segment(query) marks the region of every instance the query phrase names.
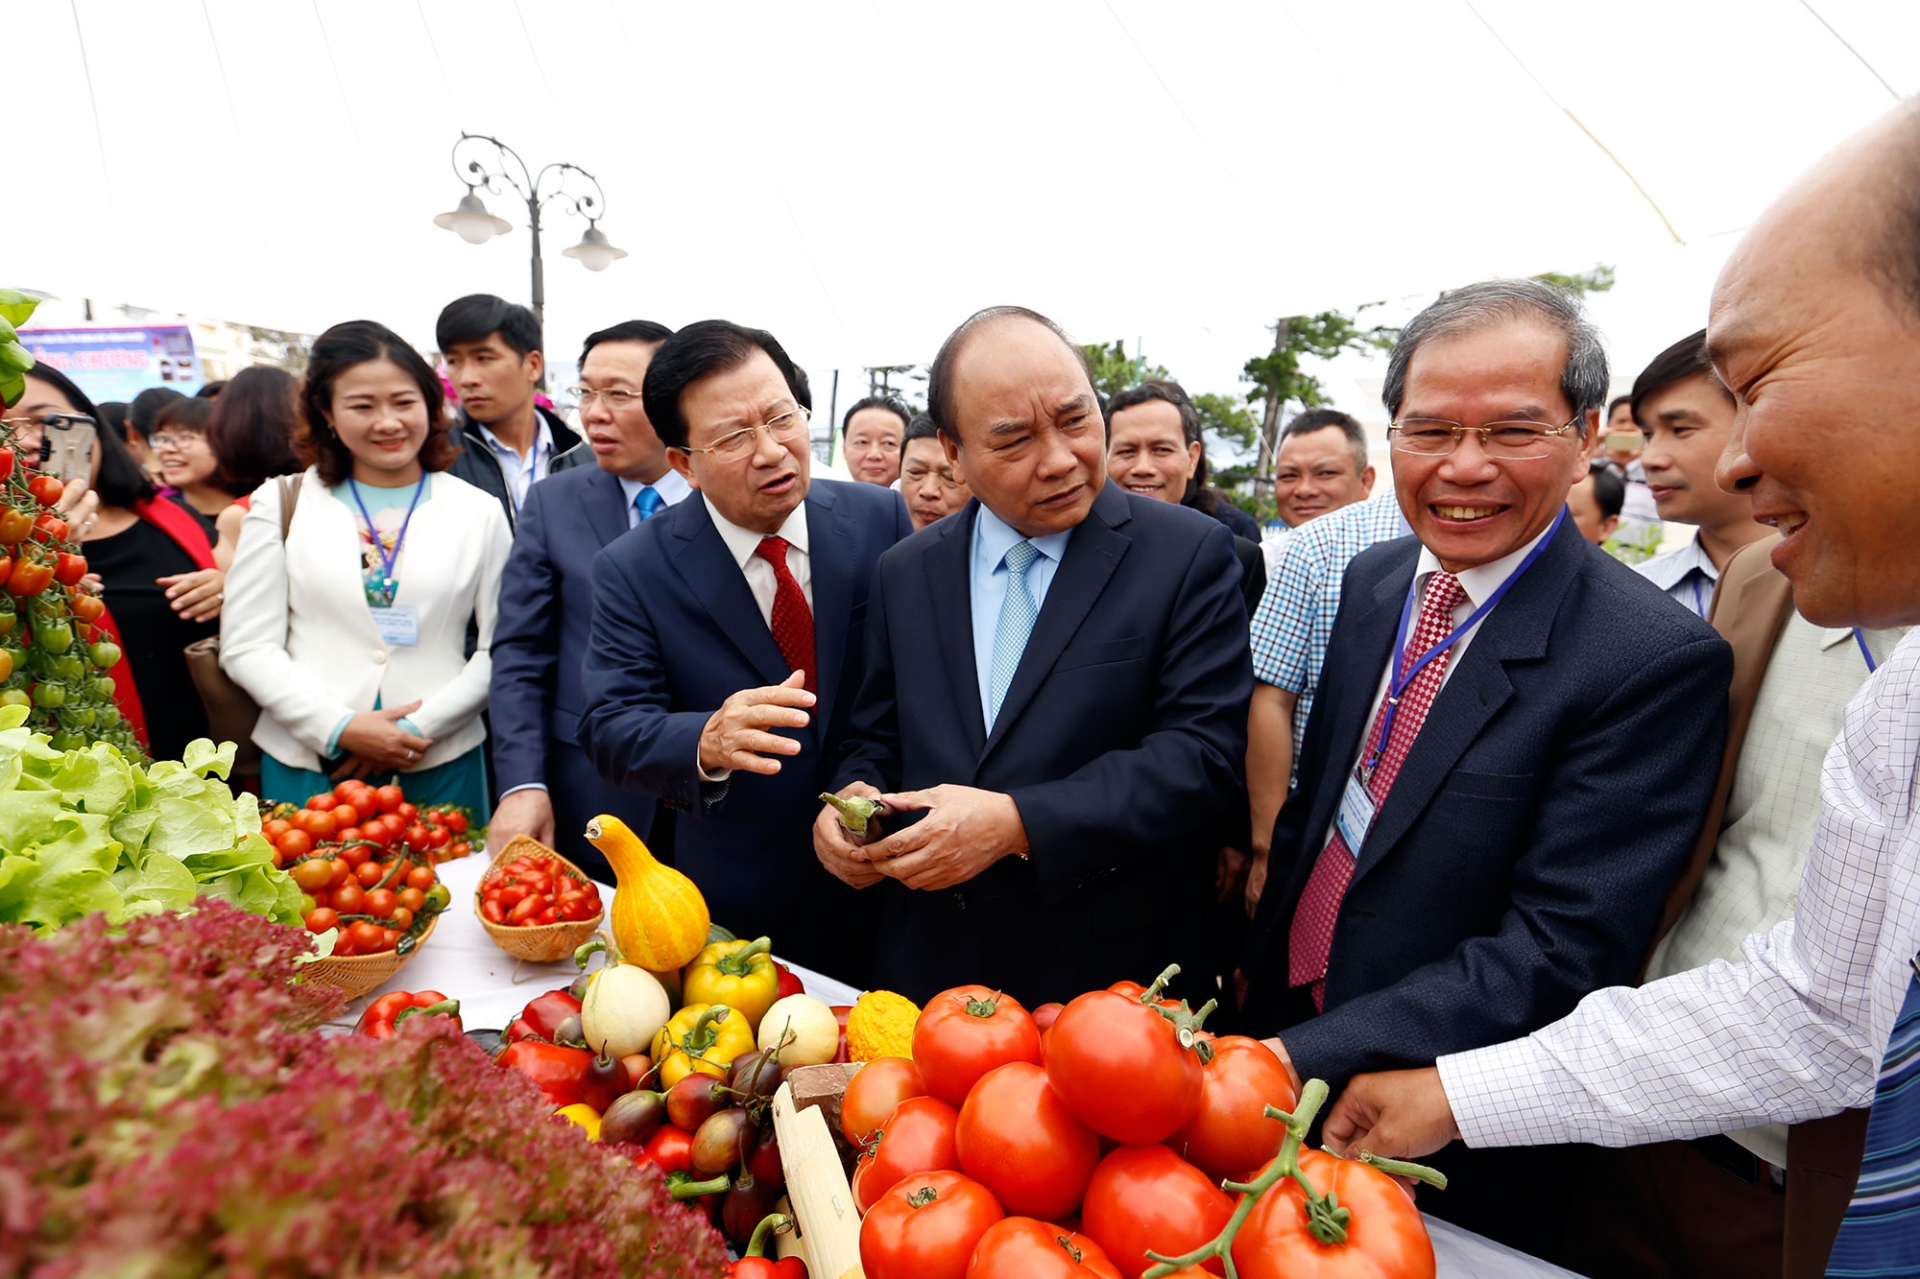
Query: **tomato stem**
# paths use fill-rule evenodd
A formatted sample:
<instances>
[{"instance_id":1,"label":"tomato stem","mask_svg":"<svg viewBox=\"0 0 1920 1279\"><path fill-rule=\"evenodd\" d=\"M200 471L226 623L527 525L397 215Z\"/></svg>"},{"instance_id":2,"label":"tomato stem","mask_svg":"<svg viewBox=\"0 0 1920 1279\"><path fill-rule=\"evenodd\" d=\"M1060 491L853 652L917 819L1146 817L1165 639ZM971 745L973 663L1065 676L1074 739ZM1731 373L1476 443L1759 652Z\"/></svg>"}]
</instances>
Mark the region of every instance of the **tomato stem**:
<instances>
[{"instance_id":1,"label":"tomato stem","mask_svg":"<svg viewBox=\"0 0 1920 1279\"><path fill-rule=\"evenodd\" d=\"M743 1256L757 1258L765 1256L765 1248L771 1234L783 1233L791 1228L791 1219L784 1214L773 1213L766 1216L756 1225Z\"/></svg>"},{"instance_id":2,"label":"tomato stem","mask_svg":"<svg viewBox=\"0 0 1920 1279\"><path fill-rule=\"evenodd\" d=\"M1158 1001L1166 985L1181 972L1181 967L1176 963L1166 967L1140 997L1140 1002L1144 1005L1152 1006Z\"/></svg>"}]
</instances>

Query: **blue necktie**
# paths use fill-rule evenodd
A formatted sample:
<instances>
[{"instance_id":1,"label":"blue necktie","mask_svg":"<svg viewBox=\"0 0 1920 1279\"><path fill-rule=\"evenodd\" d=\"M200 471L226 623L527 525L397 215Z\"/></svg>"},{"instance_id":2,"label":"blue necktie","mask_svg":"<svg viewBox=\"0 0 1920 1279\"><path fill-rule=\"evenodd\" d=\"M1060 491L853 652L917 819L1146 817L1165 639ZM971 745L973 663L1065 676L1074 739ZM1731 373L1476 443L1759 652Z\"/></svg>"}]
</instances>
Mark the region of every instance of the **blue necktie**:
<instances>
[{"instance_id":1,"label":"blue necktie","mask_svg":"<svg viewBox=\"0 0 1920 1279\"><path fill-rule=\"evenodd\" d=\"M652 486L645 486L635 496L634 507L637 517L632 523L636 524L644 522L658 512L664 503L659 493Z\"/></svg>"},{"instance_id":2,"label":"blue necktie","mask_svg":"<svg viewBox=\"0 0 1920 1279\"><path fill-rule=\"evenodd\" d=\"M1861 1173L1829 1259L1827 1275L1849 1277L1920 1274L1920 979L1910 981L1877 1082L1866 1137ZM1920 973L1920 957L1915 960L1916 973Z\"/></svg>"},{"instance_id":3,"label":"blue necktie","mask_svg":"<svg viewBox=\"0 0 1920 1279\"><path fill-rule=\"evenodd\" d=\"M987 723L986 728L991 731L1031 633L1038 610L1024 575L1039 553L1030 541L1022 540L1011 547L1003 558L1008 571L1007 588L995 631Z\"/></svg>"}]
</instances>

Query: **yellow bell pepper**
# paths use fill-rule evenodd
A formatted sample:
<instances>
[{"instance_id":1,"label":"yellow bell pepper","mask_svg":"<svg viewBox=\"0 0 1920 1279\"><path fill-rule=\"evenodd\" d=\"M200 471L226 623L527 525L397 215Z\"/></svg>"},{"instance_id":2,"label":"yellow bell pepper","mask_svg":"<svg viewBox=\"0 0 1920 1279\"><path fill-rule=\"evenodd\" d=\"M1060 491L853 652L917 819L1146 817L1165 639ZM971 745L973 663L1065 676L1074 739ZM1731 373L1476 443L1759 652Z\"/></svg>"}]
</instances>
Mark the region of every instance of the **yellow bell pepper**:
<instances>
[{"instance_id":1,"label":"yellow bell pepper","mask_svg":"<svg viewBox=\"0 0 1920 1279\"><path fill-rule=\"evenodd\" d=\"M602 1124L601 1114L590 1106L583 1103L577 1103L560 1108L554 1112L556 1116L564 1118L570 1123L583 1129L590 1143L597 1143L600 1139Z\"/></svg>"},{"instance_id":2,"label":"yellow bell pepper","mask_svg":"<svg viewBox=\"0 0 1920 1279\"><path fill-rule=\"evenodd\" d=\"M683 997L688 1004L724 1004L744 1016L751 1031L757 1034L759 1024L778 996L779 974L771 955L771 939L764 936L751 942L739 940L717 941L706 946L684 972Z\"/></svg>"},{"instance_id":3,"label":"yellow bell pepper","mask_svg":"<svg viewBox=\"0 0 1920 1279\"><path fill-rule=\"evenodd\" d=\"M654 1037L652 1055L660 1074L660 1087L667 1090L689 1074L699 1072L724 1079L734 1059L755 1050L756 1042L745 1018L726 1005L692 1004L682 1007Z\"/></svg>"}]
</instances>

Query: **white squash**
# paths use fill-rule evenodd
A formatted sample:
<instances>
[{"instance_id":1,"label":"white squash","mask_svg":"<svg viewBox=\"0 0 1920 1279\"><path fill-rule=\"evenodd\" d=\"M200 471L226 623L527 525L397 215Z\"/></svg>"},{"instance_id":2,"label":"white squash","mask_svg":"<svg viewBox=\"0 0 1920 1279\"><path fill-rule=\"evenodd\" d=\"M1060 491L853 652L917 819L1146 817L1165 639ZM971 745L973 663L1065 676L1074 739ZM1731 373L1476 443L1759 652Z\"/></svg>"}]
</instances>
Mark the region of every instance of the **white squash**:
<instances>
[{"instance_id":1,"label":"white squash","mask_svg":"<svg viewBox=\"0 0 1920 1279\"><path fill-rule=\"evenodd\" d=\"M777 1051L779 1064L785 1068L831 1063L838 1053L839 1027L834 1011L821 1001L805 994L793 994L775 1002L764 1015L759 1027L757 1047L763 1051Z\"/></svg>"},{"instance_id":2,"label":"white squash","mask_svg":"<svg viewBox=\"0 0 1920 1279\"><path fill-rule=\"evenodd\" d=\"M610 965L593 975L587 987L581 1014L584 1039L596 1053L615 1058L648 1051L652 1039L671 1017L671 1002L663 986L651 973L637 965L623 963Z\"/></svg>"}]
</instances>

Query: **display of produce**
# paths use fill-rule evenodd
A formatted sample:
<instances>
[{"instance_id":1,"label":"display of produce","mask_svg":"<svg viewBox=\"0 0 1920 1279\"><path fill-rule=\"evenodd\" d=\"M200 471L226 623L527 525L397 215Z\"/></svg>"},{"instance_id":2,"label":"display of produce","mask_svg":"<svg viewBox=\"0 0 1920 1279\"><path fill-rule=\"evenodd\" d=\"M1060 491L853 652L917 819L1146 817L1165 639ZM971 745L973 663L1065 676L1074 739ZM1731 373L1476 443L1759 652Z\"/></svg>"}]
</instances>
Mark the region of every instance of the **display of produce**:
<instances>
[{"instance_id":1,"label":"display of produce","mask_svg":"<svg viewBox=\"0 0 1920 1279\"><path fill-rule=\"evenodd\" d=\"M914 1032L922 1010L910 1000L893 991L867 991L859 997L845 1021L848 1060L864 1062L884 1057L911 1055Z\"/></svg>"},{"instance_id":2,"label":"display of produce","mask_svg":"<svg viewBox=\"0 0 1920 1279\"><path fill-rule=\"evenodd\" d=\"M134 762L109 742L64 751L28 726L25 707L0 705L0 923L26 924L40 930L59 928L98 911L114 924L136 915L187 909L198 898L218 898L281 923L298 924L302 916L302 889L278 867L251 794L234 795L225 782L234 761L234 747L196 739L180 761Z\"/></svg>"},{"instance_id":3,"label":"display of produce","mask_svg":"<svg viewBox=\"0 0 1920 1279\"><path fill-rule=\"evenodd\" d=\"M303 919L310 933L335 935L332 954L340 958L388 953L409 954L436 916L448 907L451 895L433 870L437 860L456 846L466 846L467 814L450 808L423 812L407 801L400 785L374 786L351 779L310 798L298 809L288 802L277 805L261 832L272 844L275 864L283 866L306 896Z\"/></svg>"},{"instance_id":4,"label":"display of produce","mask_svg":"<svg viewBox=\"0 0 1920 1279\"><path fill-rule=\"evenodd\" d=\"M393 1038L399 1024L415 1015L439 1015L449 1017L456 1026L460 1024L459 1003L437 991L428 990L416 992L391 992L372 1001L363 1012L355 1028L355 1033L377 1039Z\"/></svg>"},{"instance_id":5,"label":"display of produce","mask_svg":"<svg viewBox=\"0 0 1920 1279\"><path fill-rule=\"evenodd\" d=\"M615 940L623 957L654 972L680 969L694 959L708 943L711 919L704 897L688 877L656 860L641 840L619 818L603 814L589 821L585 836L606 857L616 876L616 893L611 924Z\"/></svg>"},{"instance_id":6,"label":"display of produce","mask_svg":"<svg viewBox=\"0 0 1920 1279\"><path fill-rule=\"evenodd\" d=\"M544 926L562 922L582 922L596 919L603 910L597 885L556 856L523 854L505 863L490 868L480 883L482 917L494 925L522 927Z\"/></svg>"}]
</instances>

